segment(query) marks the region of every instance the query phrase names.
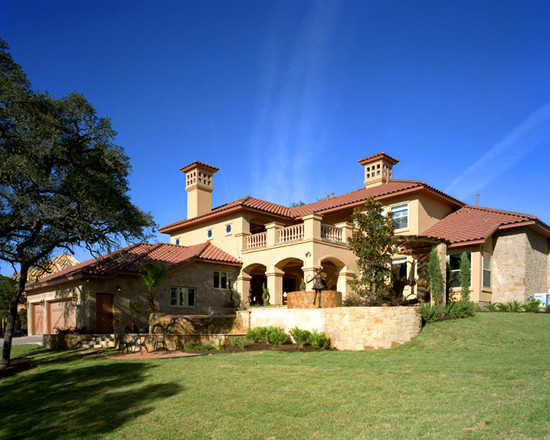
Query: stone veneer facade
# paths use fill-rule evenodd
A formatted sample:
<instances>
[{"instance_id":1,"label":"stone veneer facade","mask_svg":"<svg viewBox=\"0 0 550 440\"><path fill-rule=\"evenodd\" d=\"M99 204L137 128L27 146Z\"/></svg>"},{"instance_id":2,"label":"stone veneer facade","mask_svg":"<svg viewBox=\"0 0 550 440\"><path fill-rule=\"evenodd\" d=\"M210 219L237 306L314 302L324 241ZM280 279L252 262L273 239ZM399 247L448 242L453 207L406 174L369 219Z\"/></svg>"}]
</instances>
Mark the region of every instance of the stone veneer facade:
<instances>
[{"instance_id":1,"label":"stone veneer facade","mask_svg":"<svg viewBox=\"0 0 550 440\"><path fill-rule=\"evenodd\" d=\"M422 324L421 309L417 306L412 307L346 307L310 309L263 308L236 312L243 327L253 328L273 325L284 329L288 333L292 328L297 327L302 329L324 331L334 347L341 350L371 350L383 348L391 348L410 341L421 332Z\"/></svg>"},{"instance_id":2,"label":"stone veneer facade","mask_svg":"<svg viewBox=\"0 0 550 440\"><path fill-rule=\"evenodd\" d=\"M550 286L550 268L548 240L526 229L519 231L515 230L499 234L496 238L493 251L492 274L492 301L505 303L515 300L523 303L529 301L529 295L547 292Z\"/></svg>"}]
</instances>

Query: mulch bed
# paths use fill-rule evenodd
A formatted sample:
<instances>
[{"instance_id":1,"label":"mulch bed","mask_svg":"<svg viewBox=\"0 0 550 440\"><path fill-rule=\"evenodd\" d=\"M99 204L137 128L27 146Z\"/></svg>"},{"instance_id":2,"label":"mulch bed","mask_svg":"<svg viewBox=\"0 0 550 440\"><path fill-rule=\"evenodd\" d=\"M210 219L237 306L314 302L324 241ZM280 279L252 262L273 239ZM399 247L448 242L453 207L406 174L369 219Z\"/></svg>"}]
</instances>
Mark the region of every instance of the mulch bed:
<instances>
[{"instance_id":1,"label":"mulch bed","mask_svg":"<svg viewBox=\"0 0 550 440\"><path fill-rule=\"evenodd\" d=\"M36 367L36 366L31 364L32 358L26 358L21 358L10 359L10 366L4 369L0 369L0 379L7 377L9 377L24 371L27 371Z\"/></svg>"},{"instance_id":2,"label":"mulch bed","mask_svg":"<svg viewBox=\"0 0 550 440\"><path fill-rule=\"evenodd\" d=\"M157 359L179 357L205 355L223 353L235 353L257 351L271 351L294 352L303 352L326 351L324 350L317 350L310 346L306 346L300 349L297 344L285 344L281 346L275 346L268 344L253 343L249 345L244 349L228 345L223 347L221 350L213 349L208 350L192 349L185 349L185 351L173 351L159 350L156 352L147 352L145 351L133 353L121 353L121 354L106 356L110 359L124 359L128 360L139 359Z\"/></svg>"}]
</instances>

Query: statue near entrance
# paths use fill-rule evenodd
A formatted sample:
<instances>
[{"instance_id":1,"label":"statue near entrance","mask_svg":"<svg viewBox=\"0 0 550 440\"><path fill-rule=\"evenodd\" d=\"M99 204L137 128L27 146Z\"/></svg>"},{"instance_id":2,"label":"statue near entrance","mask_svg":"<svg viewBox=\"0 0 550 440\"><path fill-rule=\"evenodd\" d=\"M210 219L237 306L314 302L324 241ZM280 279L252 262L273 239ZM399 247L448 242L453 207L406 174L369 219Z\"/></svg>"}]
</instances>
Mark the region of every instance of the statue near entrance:
<instances>
[{"instance_id":1,"label":"statue near entrance","mask_svg":"<svg viewBox=\"0 0 550 440\"><path fill-rule=\"evenodd\" d=\"M319 299L319 303L318 308L321 308L321 291L327 289L327 284L326 279L322 272L322 268L315 268L316 273L310 278L305 282L308 283L313 282L312 288L315 292L313 303L315 305L318 295Z\"/></svg>"}]
</instances>

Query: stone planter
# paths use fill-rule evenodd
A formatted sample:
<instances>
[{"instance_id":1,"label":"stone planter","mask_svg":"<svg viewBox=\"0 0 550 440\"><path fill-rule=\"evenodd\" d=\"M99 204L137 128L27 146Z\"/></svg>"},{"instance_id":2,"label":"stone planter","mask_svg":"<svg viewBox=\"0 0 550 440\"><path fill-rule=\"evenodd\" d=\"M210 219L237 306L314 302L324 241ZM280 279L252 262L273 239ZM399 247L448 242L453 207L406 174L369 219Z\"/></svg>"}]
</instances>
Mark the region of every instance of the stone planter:
<instances>
[{"instance_id":1,"label":"stone planter","mask_svg":"<svg viewBox=\"0 0 550 440\"><path fill-rule=\"evenodd\" d=\"M296 291L287 293L287 309L303 309L318 308L318 297L315 306L313 302L315 295L315 291ZM321 308L328 308L339 307L342 303L342 293L340 292L329 290L321 291Z\"/></svg>"}]
</instances>

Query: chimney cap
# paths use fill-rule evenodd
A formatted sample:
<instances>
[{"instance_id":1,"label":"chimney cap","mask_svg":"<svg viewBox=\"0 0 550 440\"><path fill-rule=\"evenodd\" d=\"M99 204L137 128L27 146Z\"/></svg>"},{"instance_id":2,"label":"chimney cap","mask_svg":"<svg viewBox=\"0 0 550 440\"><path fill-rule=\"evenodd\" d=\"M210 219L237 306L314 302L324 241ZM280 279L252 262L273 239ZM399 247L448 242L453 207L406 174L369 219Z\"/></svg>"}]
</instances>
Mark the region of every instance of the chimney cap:
<instances>
[{"instance_id":1,"label":"chimney cap","mask_svg":"<svg viewBox=\"0 0 550 440\"><path fill-rule=\"evenodd\" d=\"M213 174L219 170L220 169L216 167L203 162L198 161L194 161L194 162L181 168L180 169L181 172L186 173L191 170L197 168L204 170L209 171Z\"/></svg>"},{"instance_id":2,"label":"chimney cap","mask_svg":"<svg viewBox=\"0 0 550 440\"><path fill-rule=\"evenodd\" d=\"M364 158L360 160L359 159L359 163L364 166L375 161L381 160L382 159L394 166L396 164L400 161L390 156L383 152L381 152Z\"/></svg>"}]
</instances>

